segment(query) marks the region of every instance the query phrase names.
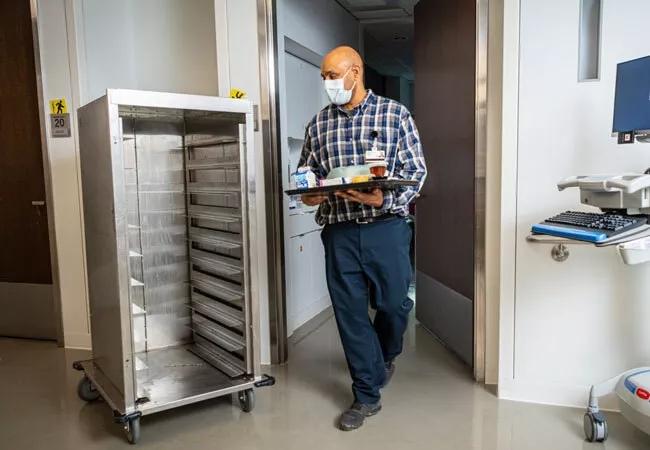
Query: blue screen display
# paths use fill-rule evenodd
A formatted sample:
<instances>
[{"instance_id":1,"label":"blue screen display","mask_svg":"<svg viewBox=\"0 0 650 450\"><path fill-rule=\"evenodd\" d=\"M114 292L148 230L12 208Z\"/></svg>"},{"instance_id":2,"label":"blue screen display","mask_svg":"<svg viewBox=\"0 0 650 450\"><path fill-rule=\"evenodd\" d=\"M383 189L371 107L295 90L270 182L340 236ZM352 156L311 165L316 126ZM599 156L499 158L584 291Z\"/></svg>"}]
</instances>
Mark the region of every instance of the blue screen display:
<instances>
[{"instance_id":1,"label":"blue screen display","mask_svg":"<svg viewBox=\"0 0 650 450\"><path fill-rule=\"evenodd\" d=\"M650 56L618 64L615 100L613 132L624 132L650 130Z\"/></svg>"}]
</instances>

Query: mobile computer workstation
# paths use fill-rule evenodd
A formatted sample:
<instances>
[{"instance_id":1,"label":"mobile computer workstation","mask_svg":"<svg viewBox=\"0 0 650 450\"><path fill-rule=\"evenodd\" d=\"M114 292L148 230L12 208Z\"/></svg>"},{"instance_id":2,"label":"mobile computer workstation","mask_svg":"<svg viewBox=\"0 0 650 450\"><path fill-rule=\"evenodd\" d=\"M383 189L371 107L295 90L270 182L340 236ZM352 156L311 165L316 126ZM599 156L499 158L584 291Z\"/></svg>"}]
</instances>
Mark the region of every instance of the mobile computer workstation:
<instances>
[{"instance_id":1,"label":"mobile computer workstation","mask_svg":"<svg viewBox=\"0 0 650 450\"><path fill-rule=\"evenodd\" d=\"M578 187L582 204L596 207L600 211L566 211L555 215L533 226L528 240L532 242L543 242L555 244L553 258L560 262L568 256L565 243L589 243L599 247L616 246L624 264L633 265L650 262L650 169L644 168L645 173L613 174L609 175L575 176L560 181L557 185L560 190ZM598 399L612 393L618 394L622 415L634 425L650 435L650 367L638 367L617 375L606 381L591 387L588 408L584 418L584 429L587 440L593 442L602 442L607 439L608 431L606 418L599 409ZM620 144L650 143L650 56L618 64L617 72L613 132Z\"/></svg>"}]
</instances>

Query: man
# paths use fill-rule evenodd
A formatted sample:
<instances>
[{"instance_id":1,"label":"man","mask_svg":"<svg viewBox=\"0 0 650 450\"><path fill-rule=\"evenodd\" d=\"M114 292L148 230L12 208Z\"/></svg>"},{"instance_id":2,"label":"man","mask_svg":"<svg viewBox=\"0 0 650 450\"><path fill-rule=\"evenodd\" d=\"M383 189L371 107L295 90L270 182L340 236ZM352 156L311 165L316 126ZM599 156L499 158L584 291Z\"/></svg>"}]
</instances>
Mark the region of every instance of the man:
<instances>
[{"instance_id":1,"label":"man","mask_svg":"<svg viewBox=\"0 0 650 450\"><path fill-rule=\"evenodd\" d=\"M307 166L321 179L336 167L364 164L365 152L371 150L384 151L388 165L388 176L420 181L417 187L383 192L379 188L367 193L354 190L343 191L331 196L321 195L303 196L302 201L309 206L320 205L315 219L323 226L322 239L325 249L327 282L344 351L353 382L352 387L355 399L351 407L340 416L339 425L342 430L352 430L361 427L365 418L377 414L381 408L380 389L386 386L394 371L394 359L401 353L403 337L413 303L407 295L411 278L410 250L411 230L405 219L410 202L414 200L426 176L426 168L418 133L412 117L404 105L376 95L364 87L364 64L359 54L351 47L338 47L330 52L322 62L321 73L331 104L316 115L308 126L299 166ZM368 303L377 311L373 322L369 319Z\"/></svg>"}]
</instances>

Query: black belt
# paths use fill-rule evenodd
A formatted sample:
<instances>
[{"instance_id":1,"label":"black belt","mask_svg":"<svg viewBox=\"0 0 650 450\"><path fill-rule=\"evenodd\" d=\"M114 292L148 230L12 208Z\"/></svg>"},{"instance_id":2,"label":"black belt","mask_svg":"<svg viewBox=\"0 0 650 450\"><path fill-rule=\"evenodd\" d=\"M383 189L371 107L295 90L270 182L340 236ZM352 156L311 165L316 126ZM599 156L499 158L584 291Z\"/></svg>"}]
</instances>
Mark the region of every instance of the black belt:
<instances>
[{"instance_id":1,"label":"black belt","mask_svg":"<svg viewBox=\"0 0 650 450\"><path fill-rule=\"evenodd\" d=\"M381 221L390 220L390 219L399 217L401 217L395 214L384 214L376 217L361 217L354 220L352 221L357 223L358 224L369 224Z\"/></svg>"}]
</instances>

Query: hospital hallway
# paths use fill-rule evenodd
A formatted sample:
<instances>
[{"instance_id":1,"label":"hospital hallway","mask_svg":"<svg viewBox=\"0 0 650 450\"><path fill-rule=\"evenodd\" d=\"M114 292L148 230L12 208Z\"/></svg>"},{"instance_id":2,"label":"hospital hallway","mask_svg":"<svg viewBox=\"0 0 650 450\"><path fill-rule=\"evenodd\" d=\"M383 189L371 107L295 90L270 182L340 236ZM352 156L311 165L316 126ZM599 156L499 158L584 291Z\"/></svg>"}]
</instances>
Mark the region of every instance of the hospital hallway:
<instances>
[{"instance_id":1,"label":"hospital hallway","mask_svg":"<svg viewBox=\"0 0 650 450\"><path fill-rule=\"evenodd\" d=\"M257 407L248 415L224 397L142 418L142 437L138 446L143 449L228 449L303 450L338 449L515 450L569 450L599 448L614 450L650 448L650 438L634 428L618 414L608 414L610 437L605 445L586 443L582 429L583 410L501 401L472 379L470 371L412 320L406 338L404 354L398 359L396 375L383 394L383 410L360 429L352 432L341 432L334 426L338 415L351 401L348 376L334 321L331 317L320 327L292 347L289 364L265 369L277 377L276 386L257 390ZM107 405L101 401L86 405L77 397L76 388L81 375L70 367L73 361L86 357L88 353L57 348L54 343L0 338L0 447L13 450L123 449L129 448Z\"/></svg>"}]
</instances>

